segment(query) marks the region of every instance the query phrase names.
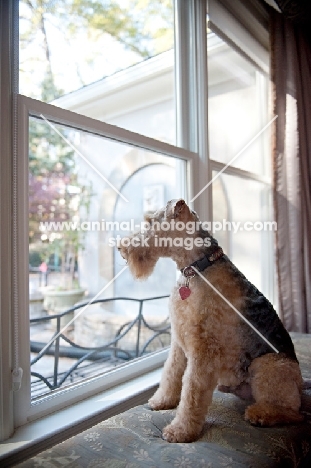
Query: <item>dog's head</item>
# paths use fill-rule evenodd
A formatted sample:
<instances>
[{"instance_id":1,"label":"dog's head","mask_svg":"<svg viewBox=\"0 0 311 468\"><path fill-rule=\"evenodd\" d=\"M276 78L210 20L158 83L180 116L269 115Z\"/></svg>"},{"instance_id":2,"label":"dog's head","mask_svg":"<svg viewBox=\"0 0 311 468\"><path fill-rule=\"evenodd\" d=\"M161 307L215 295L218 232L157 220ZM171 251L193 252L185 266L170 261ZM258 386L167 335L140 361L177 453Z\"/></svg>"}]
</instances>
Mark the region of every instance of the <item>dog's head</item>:
<instances>
[{"instance_id":1,"label":"dog's head","mask_svg":"<svg viewBox=\"0 0 311 468\"><path fill-rule=\"evenodd\" d=\"M166 206L157 211L153 214L149 215L146 213L145 218L149 222L153 220L158 222L167 221L174 219L184 223L194 221L199 221L197 214L192 210L191 210L183 199L174 199L167 202Z\"/></svg>"},{"instance_id":2,"label":"dog's head","mask_svg":"<svg viewBox=\"0 0 311 468\"><path fill-rule=\"evenodd\" d=\"M122 238L118 244L118 248L122 257L126 260L134 277L141 279L147 278L152 272L159 257L170 257L176 260L183 250L192 247L189 242L196 234L200 223L197 214L191 210L183 199L176 199L168 202L165 207L161 208L152 214L149 213L145 215L145 222L143 223L143 229L139 232L135 233L131 236Z\"/></svg>"}]
</instances>

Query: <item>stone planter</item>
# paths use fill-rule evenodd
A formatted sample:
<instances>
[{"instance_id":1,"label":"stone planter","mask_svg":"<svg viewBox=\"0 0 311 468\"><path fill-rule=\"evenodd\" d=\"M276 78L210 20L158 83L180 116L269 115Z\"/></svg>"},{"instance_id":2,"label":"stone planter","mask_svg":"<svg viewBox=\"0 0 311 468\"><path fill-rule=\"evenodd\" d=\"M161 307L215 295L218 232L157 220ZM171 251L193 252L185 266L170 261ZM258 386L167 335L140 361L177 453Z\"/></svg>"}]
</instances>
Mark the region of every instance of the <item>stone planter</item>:
<instances>
[{"instance_id":1,"label":"stone planter","mask_svg":"<svg viewBox=\"0 0 311 468\"><path fill-rule=\"evenodd\" d=\"M43 293L44 300L43 305L44 309L51 315L57 314L61 313L74 306L74 305L82 300L85 294L85 289L79 288L81 289L64 290L46 289ZM67 324L74 316L74 312L72 312L61 318L61 328L67 325Z\"/></svg>"},{"instance_id":2,"label":"stone planter","mask_svg":"<svg viewBox=\"0 0 311 468\"><path fill-rule=\"evenodd\" d=\"M32 319L41 317L46 315L43 309L43 296L40 291L34 291L36 292L31 291L29 295L29 318Z\"/></svg>"},{"instance_id":3,"label":"stone planter","mask_svg":"<svg viewBox=\"0 0 311 468\"><path fill-rule=\"evenodd\" d=\"M96 347L105 345L115 338L117 334L120 330L125 331L129 323L137 317L138 311L137 305L133 309L131 303L128 304L116 304L113 310L109 310L107 304L96 304L90 305L84 313L79 314L79 309L76 313L77 317L75 322L74 337L74 341L79 345L85 347L91 346ZM168 324L167 319L167 308L162 308L146 303L144 316L149 324L155 328L163 328ZM116 346L130 353L134 353L136 350L138 331L137 325L134 325L116 344ZM140 345L141 347L157 332L147 328L142 323L140 331ZM160 349L159 341L155 340L148 348L148 352ZM164 334L161 338L164 346L170 345L170 337Z\"/></svg>"}]
</instances>

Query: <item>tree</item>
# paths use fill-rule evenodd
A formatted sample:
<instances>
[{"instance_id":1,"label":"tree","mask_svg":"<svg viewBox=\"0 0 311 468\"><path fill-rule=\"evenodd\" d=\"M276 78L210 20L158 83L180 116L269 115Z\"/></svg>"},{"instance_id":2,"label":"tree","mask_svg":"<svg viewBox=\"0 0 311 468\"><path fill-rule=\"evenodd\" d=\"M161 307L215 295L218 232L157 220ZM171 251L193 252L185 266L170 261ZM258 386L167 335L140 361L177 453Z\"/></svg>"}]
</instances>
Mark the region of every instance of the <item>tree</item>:
<instances>
[{"instance_id":1,"label":"tree","mask_svg":"<svg viewBox=\"0 0 311 468\"><path fill-rule=\"evenodd\" d=\"M126 65L132 64L172 48L173 44L173 23L172 0L68 0L64 2L60 0L21 0L20 5L20 44L21 70L20 77L22 91L34 98L50 101L69 91L73 91L73 83L67 83L60 65L61 48L54 45L58 43L68 46L73 50L79 36L84 35L89 46L86 56L81 59L81 55L76 59L76 63L70 62L75 69L77 88L110 74L106 72L105 59L107 49L103 52L102 47L96 48L97 43L108 37L113 40L108 47L120 46L118 50L124 53L114 55L114 63L110 72L124 68L124 59L126 50L130 54L130 58ZM37 86L33 86L33 69L35 65L39 71L39 82ZM90 79L90 73L96 64L103 64L96 69L96 76ZM33 52L30 57L28 53L29 49Z\"/></svg>"},{"instance_id":2,"label":"tree","mask_svg":"<svg viewBox=\"0 0 311 468\"><path fill-rule=\"evenodd\" d=\"M64 141L60 135L44 122L37 119L31 118L29 128L30 139L29 156L29 243L37 243L43 240L45 244L45 249L39 249L44 256L44 260L48 260L49 256L57 252L63 271L67 268L73 276L74 265L77 261L78 251L82 246L82 233L76 230L61 231L57 230L42 231L41 223L50 222L59 223L69 221L80 220L81 207L87 214L92 194L92 186L86 182L82 184L78 177L75 162L74 151ZM70 139L71 130L58 126L58 130L65 136Z\"/></svg>"},{"instance_id":3,"label":"tree","mask_svg":"<svg viewBox=\"0 0 311 468\"><path fill-rule=\"evenodd\" d=\"M39 120L31 118L29 124L29 239L31 243L40 240L41 233L39 227L41 221L67 221L69 218L69 212L68 207L70 203L70 196L66 187L77 184L77 178L74 168L74 152L53 129L49 127L46 123Z\"/></svg>"},{"instance_id":4,"label":"tree","mask_svg":"<svg viewBox=\"0 0 311 468\"><path fill-rule=\"evenodd\" d=\"M46 102L50 102L62 95L113 72L171 48L173 44L173 16L171 0L68 0L64 2L60 0L20 0L20 79L21 93ZM40 221L66 221L79 214L78 202L86 205L90 199L92 188L79 184L75 167L74 152L57 133L44 122L37 119L31 119L29 129L29 193L30 197L29 214L29 239L32 244L41 242L43 236L46 243L46 255L58 249L64 267L70 258L76 261L78 248L81 244L81 239L77 232L49 233L48 237L39 230ZM106 66L103 44L119 51L114 56L115 62L111 68ZM80 47L78 55L74 53L82 38L90 47L83 53ZM70 140L70 130L59 126L59 131ZM62 63L64 50L71 50L65 57L66 67ZM74 81L69 78L71 68L75 70ZM72 192L67 188L76 187Z\"/></svg>"}]
</instances>

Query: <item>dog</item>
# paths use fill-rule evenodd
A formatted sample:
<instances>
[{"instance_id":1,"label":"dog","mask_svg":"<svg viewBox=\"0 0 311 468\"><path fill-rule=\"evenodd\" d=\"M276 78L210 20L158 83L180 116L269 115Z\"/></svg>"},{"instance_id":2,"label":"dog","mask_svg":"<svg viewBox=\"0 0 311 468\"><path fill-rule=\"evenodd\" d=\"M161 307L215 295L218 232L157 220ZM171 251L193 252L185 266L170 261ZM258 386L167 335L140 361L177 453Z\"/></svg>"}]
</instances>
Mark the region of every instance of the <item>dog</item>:
<instances>
[{"instance_id":1,"label":"dog","mask_svg":"<svg viewBox=\"0 0 311 468\"><path fill-rule=\"evenodd\" d=\"M133 276L138 279L146 279L152 272L159 257L169 257L175 261L181 273L178 283L171 293L169 304L171 321L171 345L169 355L165 364L159 388L148 403L153 410L163 410L177 408L176 415L172 422L163 429L162 437L169 442L193 442L200 436L215 388L225 392L230 392L250 402L245 412L245 419L254 425L269 426L301 422L304 418L300 411L303 381L292 341L270 302L252 285L223 252L214 238L203 227L196 213L190 209L183 199L169 201L166 206L146 218L146 229L122 239L118 246L121 255L127 262Z\"/></svg>"}]
</instances>

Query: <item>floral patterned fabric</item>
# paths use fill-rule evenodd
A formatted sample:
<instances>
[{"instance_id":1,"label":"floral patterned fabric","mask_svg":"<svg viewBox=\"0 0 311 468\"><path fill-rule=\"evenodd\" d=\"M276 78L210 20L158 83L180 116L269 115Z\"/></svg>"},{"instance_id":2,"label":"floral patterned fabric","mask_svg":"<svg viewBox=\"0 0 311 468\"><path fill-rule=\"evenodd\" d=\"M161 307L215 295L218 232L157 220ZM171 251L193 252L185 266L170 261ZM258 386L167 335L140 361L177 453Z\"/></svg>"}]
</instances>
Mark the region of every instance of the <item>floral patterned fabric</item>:
<instances>
[{"instance_id":1,"label":"floral patterned fabric","mask_svg":"<svg viewBox=\"0 0 311 468\"><path fill-rule=\"evenodd\" d=\"M182 467L187 468L250 467L254 468L283 467L296 467L303 468L311 465L308 460L311 459L311 389L304 390L302 410L306 413L306 421L301 424L271 428L261 428L255 427L244 421L244 412L246 404L235 396L215 391L213 401L208 414L202 436L197 442L192 443L170 444L161 438L162 429L173 419L175 411L152 411L147 405L139 406L100 423L88 430L18 465L19 468L34 468L38 467L51 468L65 467L70 468L162 468ZM304 378L311 379L311 335L292 334Z\"/></svg>"}]
</instances>

